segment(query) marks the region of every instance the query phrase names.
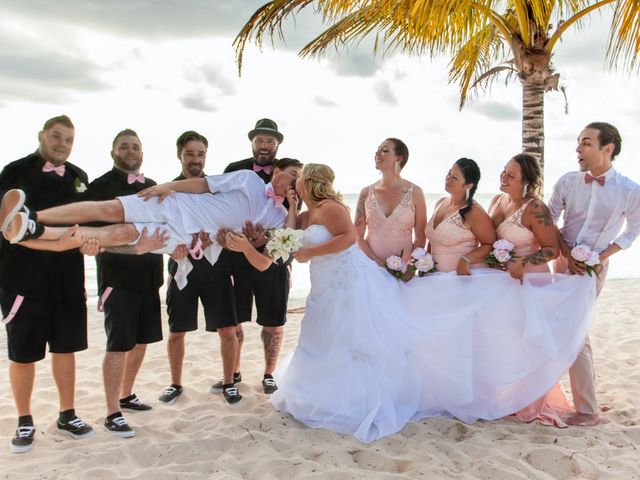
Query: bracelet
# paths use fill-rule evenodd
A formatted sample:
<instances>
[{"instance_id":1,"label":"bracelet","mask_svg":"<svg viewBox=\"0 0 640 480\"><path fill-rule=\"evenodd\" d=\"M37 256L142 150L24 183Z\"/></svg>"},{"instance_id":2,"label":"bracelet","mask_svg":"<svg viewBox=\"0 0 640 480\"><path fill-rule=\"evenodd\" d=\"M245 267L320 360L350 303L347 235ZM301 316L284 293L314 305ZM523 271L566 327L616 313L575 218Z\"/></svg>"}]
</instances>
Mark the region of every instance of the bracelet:
<instances>
[{"instance_id":1,"label":"bracelet","mask_svg":"<svg viewBox=\"0 0 640 480\"><path fill-rule=\"evenodd\" d=\"M459 258L469 264L473 263L465 256L463 255Z\"/></svg>"}]
</instances>

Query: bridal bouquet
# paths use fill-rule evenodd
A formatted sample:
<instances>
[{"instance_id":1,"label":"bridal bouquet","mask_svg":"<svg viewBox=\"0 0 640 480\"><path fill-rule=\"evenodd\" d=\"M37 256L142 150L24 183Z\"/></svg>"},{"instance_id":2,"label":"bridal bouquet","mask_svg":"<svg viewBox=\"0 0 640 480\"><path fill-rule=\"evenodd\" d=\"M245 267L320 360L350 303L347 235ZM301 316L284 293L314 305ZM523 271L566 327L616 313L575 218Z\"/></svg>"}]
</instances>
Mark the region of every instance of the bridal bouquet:
<instances>
[{"instance_id":1,"label":"bridal bouquet","mask_svg":"<svg viewBox=\"0 0 640 480\"><path fill-rule=\"evenodd\" d=\"M512 243L504 239L500 239L493 243L494 250L488 255L487 260L487 264L493 267L504 268L507 262L517 257L512 253L515 247Z\"/></svg>"},{"instance_id":2,"label":"bridal bouquet","mask_svg":"<svg viewBox=\"0 0 640 480\"><path fill-rule=\"evenodd\" d=\"M269 239L266 245L265 250L268 255L274 258L274 260L282 259L284 261L288 260L292 252L296 251L301 248L302 245L303 231L290 228L282 228L280 229L272 229L267 231L266 234Z\"/></svg>"},{"instance_id":3,"label":"bridal bouquet","mask_svg":"<svg viewBox=\"0 0 640 480\"><path fill-rule=\"evenodd\" d=\"M577 244L571 251L571 256L577 261L585 267L585 269L589 276L592 276L594 273L598 278L598 273L596 267L600 262L599 254L591 249L588 245L582 244Z\"/></svg>"},{"instance_id":4,"label":"bridal bouquet","mask_svg":"<svg viewBox=\"0 0 640 480\"><path fill-rule=\"evenodd\" d=\"M431 255L422 248L415 248L412 253L410 260L406 263L401 259L402 251L399 255L390 255L385 261L385 267L389 273L398 279L407 282L413 278L416 272L421 277L431 272L435 271L435 265Z\"/></svg>"}]
</instances>

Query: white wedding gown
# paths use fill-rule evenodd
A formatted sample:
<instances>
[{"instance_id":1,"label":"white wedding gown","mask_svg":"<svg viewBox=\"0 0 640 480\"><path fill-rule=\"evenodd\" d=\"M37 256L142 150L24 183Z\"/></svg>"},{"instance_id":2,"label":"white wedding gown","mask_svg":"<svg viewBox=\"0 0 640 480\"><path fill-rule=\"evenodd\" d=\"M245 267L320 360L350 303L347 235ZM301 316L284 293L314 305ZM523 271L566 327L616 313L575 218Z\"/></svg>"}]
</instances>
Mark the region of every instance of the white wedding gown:
<instances>
[{"instance_id":1,"label":"white wedding gown","mask_svg":"<svg viewBox=\"0 0 640 480\"><path fill-rule=\"evenodd\" d=\"M399 431L416 413L421 392L420 373L412 356L413 352L406 347L410 320L403 312L398 281L370 260L354 245L342 253L313 257L310 262L311 289L306 302L306 312L302 322L298 344L292 357L283 361L275 374L279 388L270 398L275 409L291 413L296 419L309 426L353 435L362 442L368 442ZM304 244L317 244L332 239L331 233L322 225L310 225L304 232Z\"/></svg>"},{"instance_id":2,"label":"white wedding gown","mask_svg":"<svg viewBox=\"0 0 640 480\"><path fill-rule=\"evenodd\" d=\"M514 413L545 394L571 365L581 350L591 321L595 298L595 281L588 277L528 273L523 286L505 273L492 270L475 270L471 277L459 277L453 273L438 273L414 279L407 284L399 282L354 246L340 253L311 258L311 285L297 346L292 356L284 360L276 372L279 387L270 400L275 409L288 412L306 425L351 434L365 443L399 431L408 421L430 416L454 416L468 423L480 418L490 420ZM317 244L331 239L331 233L322 225L311 225L305 230L304 245Z\"/></svg>"}]
</instances>

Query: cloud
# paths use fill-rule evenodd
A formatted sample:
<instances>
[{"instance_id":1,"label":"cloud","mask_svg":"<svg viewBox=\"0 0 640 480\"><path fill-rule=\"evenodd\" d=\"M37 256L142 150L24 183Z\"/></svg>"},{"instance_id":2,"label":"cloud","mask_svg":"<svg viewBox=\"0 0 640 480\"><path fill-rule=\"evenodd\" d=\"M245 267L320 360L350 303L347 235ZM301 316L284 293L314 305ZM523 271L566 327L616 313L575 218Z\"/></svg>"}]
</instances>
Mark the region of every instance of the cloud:
<instances>
[{"instance_id":1,"label":"cloud","mask_svg":"<svg viewBox=\"0 0 640 480\"><path fill-rule=\"evenodd\" d=\"M382 60L374 55L373 50L367 50L364 46L360 46L358 51L350 51L343 49L329 56L329 64L334 73L340 76L346 76L369 77L373 75L382 68Z\"/></svg>"},{"instance_id":2,"label":"cloud","mask_svg":"<svg viewBox=\"0 0 640 480\"><path fill-rule=\"evenodd\" d=\"M494 120L503 121L518 121L521 117L521 110L509 103L495 102L479 102L472 105L467 105L467 109L471 110Z\"/></svg>"},{"instance_id":3,"label":"cloud","mask_svg":"<svg viewBox=\"0 0 640 480\"><path fill-rule=\"evenodd\" d=\"M181 98L180 101L181 104L184 108L198 111L207 113L214 112L218 110L216 106L212 105L208 100L205 94L200 92L195 92L197 93L188 94Z\"/></svg>"},{"instance_id":4,"label":"cloud","mask_svg":"<svg viewBox=\"0 0 640 480\"><path fill-rule=\"evenodd\" d=\"M205 64L201 69L205 82L211 86L215 87L220 90L223 95L233 95L237 92L232 81L222 73L222 67L217 65L209 64Z\"/></svg>"},{"instance_id":5,"label":"cloud","mask_svg":"<svg viewBox=\"0 0 640 480\"><path fill-rule=\"evenodd\" d=\"M330 100L320 96L315 96L313 99L313 103L318 106L332 108L332 107L336 107L338 105L336 103Z\"/></svg>"},{"instance_id":6,"label":"cloud","mask_svg":"<svg viewBox=\"0 0 640 480\"><path fill-rule=\"evenodd\" d=\"M398 104L398 101L388 81L384 80L378 80L374 85L374 92L379 101L386 104L394 106Z\"/></svg>"}]
</instances>

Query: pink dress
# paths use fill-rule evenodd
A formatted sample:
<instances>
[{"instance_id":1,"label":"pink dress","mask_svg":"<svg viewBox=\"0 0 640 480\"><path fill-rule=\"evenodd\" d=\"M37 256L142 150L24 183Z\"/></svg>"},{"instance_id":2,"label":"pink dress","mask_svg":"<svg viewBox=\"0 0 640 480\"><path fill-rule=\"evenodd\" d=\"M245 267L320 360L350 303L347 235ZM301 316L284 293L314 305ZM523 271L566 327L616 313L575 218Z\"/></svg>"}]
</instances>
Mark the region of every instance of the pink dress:
<instances>
[{"instance_id":1,"label":"pink dress","mask_svg":"<svg viewBox=\"0 0 640 480\"><path fill-rule=\"evenodd\" d=\"M558 383L545 395L521 410L515 413L516 417L523 422L530 422L537 419L544 425L555 425L562 428L567 426L562 419L562 414L570 412L571 408L559 383ZM518 210L504 220L496 229L498 238L507 240L514 244L514 252L516 256L521 257L526 256L540 249L540 245L532 231L521 224L523 213L532 199L523 204ZM550 266L546 263L538 265L527 264L524 272L539 272L550 273ZM503 197L497 201L492 210L501 202Z\"/></svg>"},{"instance_id":2,"label":"pink dress","mask_svg":"<svg viewBox=\"0 0 640 480\"><path fill-rule=\"evenodd\" d=\"M413 185L411 185L398 204L389 216L385 215L378 202L372 187L369 188L369 192L365 202L365 212L368 230L367 239L369 245L376 256L383 260L392 255L401 255L401 252L411 252L413 247L413 230L415 223L415 206L412 200Z\"/></svg>"},{"instance_id":3,"label":"pink dress","mask_svg":"<svg viewBox=\"0 0 640 480\"><path fill-rule=\"evenodd\" d=\"M463 224L463 220L458 211L443 219L434 229L434 222L438 211L443 202L442 198L438 202L435 210L428 222L426 228L426 236L428 240L437 271L444 272L455 271L461 255L462 256L478 247L478 242L470 228ZM473 266L487 266L484 264L478 265Z\"/></svg>"}]
</instances>

